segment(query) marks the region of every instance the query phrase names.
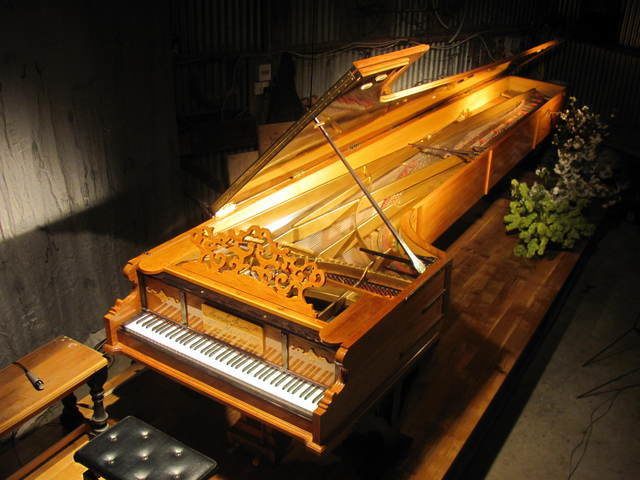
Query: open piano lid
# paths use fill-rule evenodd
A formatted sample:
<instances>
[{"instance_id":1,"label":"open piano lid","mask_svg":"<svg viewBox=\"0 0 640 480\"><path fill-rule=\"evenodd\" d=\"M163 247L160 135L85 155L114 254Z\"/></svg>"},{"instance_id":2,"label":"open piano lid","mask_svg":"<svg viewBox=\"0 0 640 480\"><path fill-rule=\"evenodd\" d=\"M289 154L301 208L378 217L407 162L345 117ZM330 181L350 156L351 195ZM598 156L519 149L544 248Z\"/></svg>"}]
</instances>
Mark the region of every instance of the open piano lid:
<instances>
[{"instance_id":1,"label":"open piano lid","mask_svg":"<svg viewBox=\"0 0 640 480\"><path fill-rule=\"evenodd\" d=\"M222 217L249 199L269 190L277 190L306 174L319 170L322 166L340 160L314 123L316 116L323 123L338 148L348 159L366 141L401 124L409 119L495 78L513 73L559 44L558 40L552 40L505 59L468 71L399 91L393 91L394 84L407 68L429 50L428 45L423 44L354 62L352 67L330 88L318 99L316 103L257 159L230 187L214 204L215 217ZM294 189L298 195L304 189L317 187L313 182ZM358 171L358 160L354 159L351 166Z\"/></svg>"},{"instance_id":2,"label":"open piano lid","mask_svg":"<svg viewBox=\"0 0 640 480\"><path fill-rule=\"evenodd\" d=\"M210 225L214 231L244 230L256 224L272 233L274 240L299 249L301 254L324 259L336 259L363 266L370 260L356 245L378 252L389 252L409 260L416 271L423 272L425 267L397 231L398 220L419 199L412 192L413 186L406 182L402 191L393 191L396 173L402 177L403 173L391 172L388 157L408 147L407 137L393 132L438 106L523 65L558 43L551 41L507 59L460 74L400 91L394 91L393 86L401 74L429 49L425 44L354 62L353 67L336 82L299 121L292 125L230 188L214 206L215 216Z\"/></svg>"}]
</instances>

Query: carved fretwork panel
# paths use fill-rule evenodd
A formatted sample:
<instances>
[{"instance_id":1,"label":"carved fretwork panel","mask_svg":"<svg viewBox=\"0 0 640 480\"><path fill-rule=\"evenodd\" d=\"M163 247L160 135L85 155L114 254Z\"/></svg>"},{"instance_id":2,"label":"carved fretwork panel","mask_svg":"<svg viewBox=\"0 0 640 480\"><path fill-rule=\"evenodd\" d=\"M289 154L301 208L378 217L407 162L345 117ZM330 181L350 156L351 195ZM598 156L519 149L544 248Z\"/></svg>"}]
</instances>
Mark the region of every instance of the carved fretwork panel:
<instances>
[{"instance_id":1,"label":"carved fretwork panel","mask_svg":"<svg viewBox=\"0 0 640 480\"><path fill-rule=\"evenodd\" d=\"M304 293L307 288L324 286L325 274L313 260L292 254L288 248L282 247L272 239L271 232L267 229L252 225L248 230L232 230L215 233L212 227L204 227L193 234L192 240L200 252L198 260L179 263L180 267L226 284L257 297L275 302L287 308L306 315L316 316L312 306L305 301Z\"/></svg>"}]
</instances>

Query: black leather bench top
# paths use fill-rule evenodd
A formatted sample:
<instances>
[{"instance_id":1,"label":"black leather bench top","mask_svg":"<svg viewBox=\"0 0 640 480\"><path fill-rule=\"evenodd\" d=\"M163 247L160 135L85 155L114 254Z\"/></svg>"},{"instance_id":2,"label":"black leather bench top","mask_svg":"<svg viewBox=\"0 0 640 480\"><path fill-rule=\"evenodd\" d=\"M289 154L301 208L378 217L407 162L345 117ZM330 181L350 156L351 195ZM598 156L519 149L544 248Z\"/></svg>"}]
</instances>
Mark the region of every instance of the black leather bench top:
<instances>
[{"instance_id":1,"label":"black leather bench top","mask_svg":"<svg viewBox=\"0 0 640 480\"><path fill-rule=\"evenodd\" d=\"M159 430L130 415L110 429L97 436L74 454L74 460L108 480L199 480L209 478L217 469L217 462L185 445Z\"/></svg>"}]
</instances>

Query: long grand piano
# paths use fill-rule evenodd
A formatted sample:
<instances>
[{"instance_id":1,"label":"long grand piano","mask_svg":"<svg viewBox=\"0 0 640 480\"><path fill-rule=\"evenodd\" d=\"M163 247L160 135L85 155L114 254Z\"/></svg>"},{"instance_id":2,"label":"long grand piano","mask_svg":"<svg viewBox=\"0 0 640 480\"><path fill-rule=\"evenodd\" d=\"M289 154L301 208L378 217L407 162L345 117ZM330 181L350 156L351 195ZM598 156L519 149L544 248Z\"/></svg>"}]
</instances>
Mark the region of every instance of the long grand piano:
<instances>
[{"instance_id":1,"label":"long grand piano","mask_svg":"<svg viewBox=\"0 0 640 480\"><path fill-rule=\"evenodd\" d=\"M559 85L513 76L512 72L556 45L550 42L481 68L403 90L393 90L398 79L429 47L421 45L358 61L232 185L215 204L215 217L129 261L123 271L133 285L132 293L115 304L105 317L108 352L125 354L164 375L299 440L318 454L338 443L360 415L379 399L437 340L445 317L450 265L445 254L430 244L550 133L550 113L560 109L565 90Z\"/></svg>"}]
</instances>

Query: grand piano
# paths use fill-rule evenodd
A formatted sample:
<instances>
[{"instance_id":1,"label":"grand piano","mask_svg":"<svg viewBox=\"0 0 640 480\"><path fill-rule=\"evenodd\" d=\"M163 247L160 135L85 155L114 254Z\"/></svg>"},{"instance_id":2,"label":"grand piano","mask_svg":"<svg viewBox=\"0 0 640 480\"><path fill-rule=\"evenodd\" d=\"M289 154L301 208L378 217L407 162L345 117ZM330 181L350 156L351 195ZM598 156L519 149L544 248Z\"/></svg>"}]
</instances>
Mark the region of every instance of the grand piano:
<instances>
[{"instance_id":1,"label":"grand piano","mask_svg":"<svg viewBox=\"0 0 640 480\"><path fill-rule=\"evenodd\" d=\"M264 424L303 442L311 450L320 454L337 445L357 419L395 384L437 340L446 315L450 265L445 253L430 244L550 133L551 113L560 110L564 94L563 86L516 76L512 73L557 44L551 41L507 59L474 70L402 90L393 89L402 73L429 50L425 44L354 62L353 66L216 201L214 217L129 261L123 271L134 287L127 297L117 301L105 317L108 351L125 355Z\"/></svg>"}]
</instances>

